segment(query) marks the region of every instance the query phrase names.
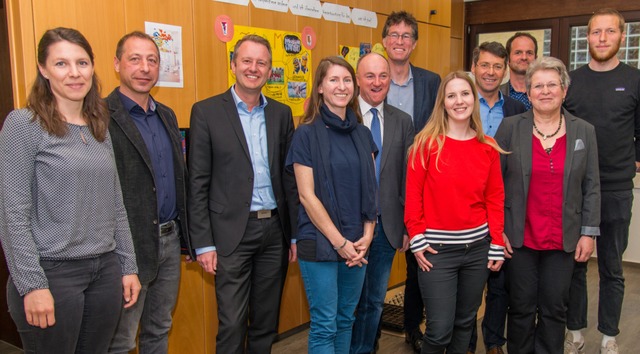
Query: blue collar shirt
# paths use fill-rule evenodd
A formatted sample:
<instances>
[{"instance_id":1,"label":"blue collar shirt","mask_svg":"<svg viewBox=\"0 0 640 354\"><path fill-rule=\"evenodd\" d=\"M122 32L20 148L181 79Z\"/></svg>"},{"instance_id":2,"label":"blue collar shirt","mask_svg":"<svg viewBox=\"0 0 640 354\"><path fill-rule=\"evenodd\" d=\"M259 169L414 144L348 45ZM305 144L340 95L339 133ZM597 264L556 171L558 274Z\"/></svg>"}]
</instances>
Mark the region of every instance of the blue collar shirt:
<instances>
[{"instance_id":1,"label":"blue collar shirt","mask_svg":"<svg viewBox=\"0 0 640 354\"><path fill-rule=\"evenodd\" d=\"M483 130L485 135L492 137L494 136L504 116L503 110L504 100L502 93L498 91L499 98L493 107L489 107L488 103L482 95L478 93L479 98L480 112Z\"/></svg>"},{"instance_id":2,"label":"blue collar shirt","mask_svg":"<svg viewBox=\"0 0 640 354\"><path fill-rule=\"evenodd\" d=\"M414 109L414 82L411 69L409 69L409 76L406 83L399 84L391 80L389 91L386 99L386 103L397 108L410 115L413 121Z\"/></svg>"},{"instance_id":3,"label":"blue collar shirt","mask_svg":"<svg viewBox=\"0 0 640 354\"><path fill-rule=\"evenodd\" d=\"M144 142L151 160L156 191L157 204L160 223L164 223L175 219L178 215L172 143L168 132L164 124L157 111L157 105L151 96L149 99L149 106L146 111L138 104L118 90L118 92L121 102L136 126Z\"/></svg>"},{"instance_id":4,"label":"blue collar shirt","mask_svg":"<svg viewBox=\"0 0 640 354\"><path fill-rule=\"evenodd\" d=\"M260 94L260 104L249 111L248 105L235 93L235 85L231 90L240 119L250 155L254 174L254 181L252 199L250 210L253 211L275 209L277 206L271 183L270 169L268 161L268 146L267 141L265 107L268 103L264 95Z\"/></svg>"}]
</instances>

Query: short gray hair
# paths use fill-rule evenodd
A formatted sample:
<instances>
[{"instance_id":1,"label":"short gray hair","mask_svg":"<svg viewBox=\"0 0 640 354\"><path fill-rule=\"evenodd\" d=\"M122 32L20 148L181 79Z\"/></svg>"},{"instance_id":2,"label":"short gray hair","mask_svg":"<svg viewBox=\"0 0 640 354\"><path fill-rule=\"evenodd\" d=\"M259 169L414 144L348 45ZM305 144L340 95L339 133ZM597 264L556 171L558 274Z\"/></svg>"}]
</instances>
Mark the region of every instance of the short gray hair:
<instances>
[{"instance_id":1,"label":"short gray hair","mask_svg":"<svg viewBox=\"0 0 640 354\"><path fill-rule=\"evenodd\" d=\"M562 61L554 57L547 57L549 56L536 59L533 63L530 64L526 72L525 80L526 90L529 94L531 87L531 79L534 74L539 71L544 70L551 70L555 71L559 74L562 87L564 89L568 88L570 84L570 78L566 67Z\"/></svg>"}]
</instances>

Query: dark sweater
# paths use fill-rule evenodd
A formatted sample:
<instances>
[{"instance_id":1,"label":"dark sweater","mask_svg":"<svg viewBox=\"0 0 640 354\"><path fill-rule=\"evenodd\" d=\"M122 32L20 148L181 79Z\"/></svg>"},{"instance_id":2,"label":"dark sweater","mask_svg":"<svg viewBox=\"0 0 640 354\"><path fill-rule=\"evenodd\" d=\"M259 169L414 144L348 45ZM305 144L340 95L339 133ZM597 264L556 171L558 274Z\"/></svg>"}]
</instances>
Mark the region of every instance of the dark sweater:
<instances>
[{"instance_id":1,"label":"dark sweater","mask_svg":"<svg viewBox=\"0 0 640 354\"><path fill-rule=\"evenodd\" d=\"M571 72L571 84L565 102L565 106L568 111L594 125L596 132L598 148L601 185L603 191L629 190L633 188L633 179L635 175L635 161L640 161L640 70L622 63L614 69L606 72L597 72L592 70L586 65Z\"/></svg>"}]
</instances>

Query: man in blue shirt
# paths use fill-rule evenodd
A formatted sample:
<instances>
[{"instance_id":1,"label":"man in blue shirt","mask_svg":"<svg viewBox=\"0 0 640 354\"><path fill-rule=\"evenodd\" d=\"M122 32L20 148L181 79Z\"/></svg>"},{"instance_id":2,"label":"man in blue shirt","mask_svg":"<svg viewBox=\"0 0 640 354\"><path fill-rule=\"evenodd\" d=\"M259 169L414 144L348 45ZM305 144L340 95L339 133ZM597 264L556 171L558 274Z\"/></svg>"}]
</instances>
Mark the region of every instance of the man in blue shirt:
<instances>
[{"instance_id":1,"label":"man in blue shirt","mask_svg":"<svg viewBox=\"0 0 640 354\"><path fill-rule=\"evenodd\" d=\"M296 261L296 247L291 242L291 235L295 233L298 202L294 175L284 171L285 161L293 133L292 113L289 107L265 96L260 92L268 79L272 63L271 47L268 41L258 35L247 35L236 43L231 66L237 82L225 93L194 103L191 114L189 160L190 231L198 262L205 272L215 275L215 283L219 325L216 340L216 353L269 353L277 332L281 296L287 269L287 260Z\"/></svg>"},{"instance_id":2,"label":"man in blue shirt","mask_svg":"<svg viewBox=\"0 0 640 354\"><path fill-rule=\"evenodd\" d=\"M415 133L418 133L426 124L433 110L437 93L441 80L438 74L412 65L410 61L410 57L417 44L419 36L417 21L413 15L405 11L398 11L390 14L384 25L382 33L382 42L388 58L390 69L390 87L385 102L408 114L413 121ZM416 353L420 353L422 342L422 333L419 326L423 319L424 308L417 280L418 264L412 252L408 250L405 252L407 267L407 277L405 282L404 305L404 323L405 339L412 347ZM408 248L409 239L407 235L404 239L403 250Z\"/></svg>"},{"instance_id":3,"label":"man in blue shirt","mask_svg":"<svg viewBox=\"0 0 640 354\"><path fill-rule=\"evenodd\" d=\"M501 93L499 88L506 72L508 56L507 51L502 44L495 42L485 42L473 50L472 66L471 70L475 77L475 83L479 98L480 112L483 130L486 135L493 137L504 117L526 112L524 104ZM485 312L482 324L484 342L488 354L498 354L503 353L502 348L506 341L504 334L504 325L506 318L508 306L508 298L505 286L505 263L499 272L491 272L487 284L487 291ZM477 331L474 327L468 352L475 353L477 338Z\"/></svg>"},{"instance_id":4,"label":"man in blue shirt","mask_svg":"<svg viewBox=\"0 0 640 354\"><path fill-rule=\"evenodd\" d=\"M190 250L186 219L186 185L187 173L181 146L181 140L175 113L168 107L154 100L149 93L159 78L160 58L158 49L152 38L141 32L133 32L124 36L118 43L114 62L116 71L120 74L120 87L115 89L106 100L111 118L109 129L112 141L123 194L123 198L134 243L142 288L138 302L130 308L123 309L118 327L109 349L109 353L127 353L136 347L135 341L140 323L138 352L147 353L168 353L168 335L172 322L172 314L177 298L180 279L180 236L184 239L186 248Z\"/></svg>"}]
</instances>

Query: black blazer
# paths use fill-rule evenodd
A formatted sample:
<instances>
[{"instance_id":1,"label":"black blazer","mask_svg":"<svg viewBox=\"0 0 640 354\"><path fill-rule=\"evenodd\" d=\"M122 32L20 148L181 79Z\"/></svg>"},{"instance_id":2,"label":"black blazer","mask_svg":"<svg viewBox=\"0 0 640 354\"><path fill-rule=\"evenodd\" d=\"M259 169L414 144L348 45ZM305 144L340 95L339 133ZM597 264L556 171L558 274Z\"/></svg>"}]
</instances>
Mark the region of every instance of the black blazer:
<instances>
[{"instance_id":1,"label":"black blazer","mask_svg":"<svg viewBox=\"0 0 640 354\"><path fill-rule=\"evenodd\" d=\"M509 97L510 96L503 95L504 100L503 109L503 117L507 117L526 112L526 107L523 103L519 101Z\"/></svg>"},{"instance_id":2,"label":"black blazer","mask_svg":"<svg viewBox=\"0 0 640 354\"><path fill-rule=\"evenodd\" d=\"M413 122L416 133L420 131L426 124L432 113L441 79L436 73L411 65L411 71L413 76L414 86L414 107Z\"/></svg>"},{"instance_id":3,"label":"black blazer","mask_svg":"<svg viewBox=\"0 0 640 354\"><path fill-rule=\"evenodd\" d=\"M563 247L565 252L574 252L581 235L599 235L600 213L600 185L596 138L594 126L564 111L567 143L563 181ZM512 246L518 248L523 246L527 198L531 173L532 159L533 113L531 110L522 114L504 118L494 138L500 146L511 153L501 155L502 170L505 187L505 232Z\"/></svg>"},{"instance_id":4,"label":"black blazer","mask_svg":"<svg viewBox=\"0 0 640 354\"><path fill-rule=\"evenodd\" d=\"M224 93L196 103L192 106L190 129L189 164L189 192L190 202L189 207L190 217L189 228L194 248L215 246L219 254L227 256L234 252L243 236L248 222L253 190L254 174L246 140L235 102L230 89ZM291 110L288 106L268 98L265 110L268 156L272 186L282 227L287 244L296 228L298 198L293 174L285 171L285 160L291 141L294 128Z\"/></svg>"},{"instance_id":5,"label":"black blazer","mask_svg":"<svg viewBox=\"0 0 640 354\"><path fill-rule=\"evenodd\" d=\"M159 226L154 174L150 157L144 141L135 124L122 104L116 88L106 99L111 118L109 128L114 150L116 164L121 184L123 198L133 239L139 272L138 276L142 283L147 283L155 279L158 270ZM171 139L173 156L177 204L183 242L193 260L196 256L191 253L191 244L188 231L187 202L186 184L188 176L184 159L180 134L175 113L168 107L156 101L158 114L162 121Z\"/></svg>"},{"instance_id":6,"label":"black blazer","mask_svg":"<svg viewBox=\"0 0 640 354\"><path fill-rule=\"evenodd\" d=\"M413 142L415 132L410 116L404 112L385 103L384 108L384 133L380 172L380 183L379 192L380 212L385 233L390 244L397 249L401 248L403 244L403 236L406 232L404 224L405 185L407 162L407 152L409 147Z\"/></svg>"}]
</instances>

